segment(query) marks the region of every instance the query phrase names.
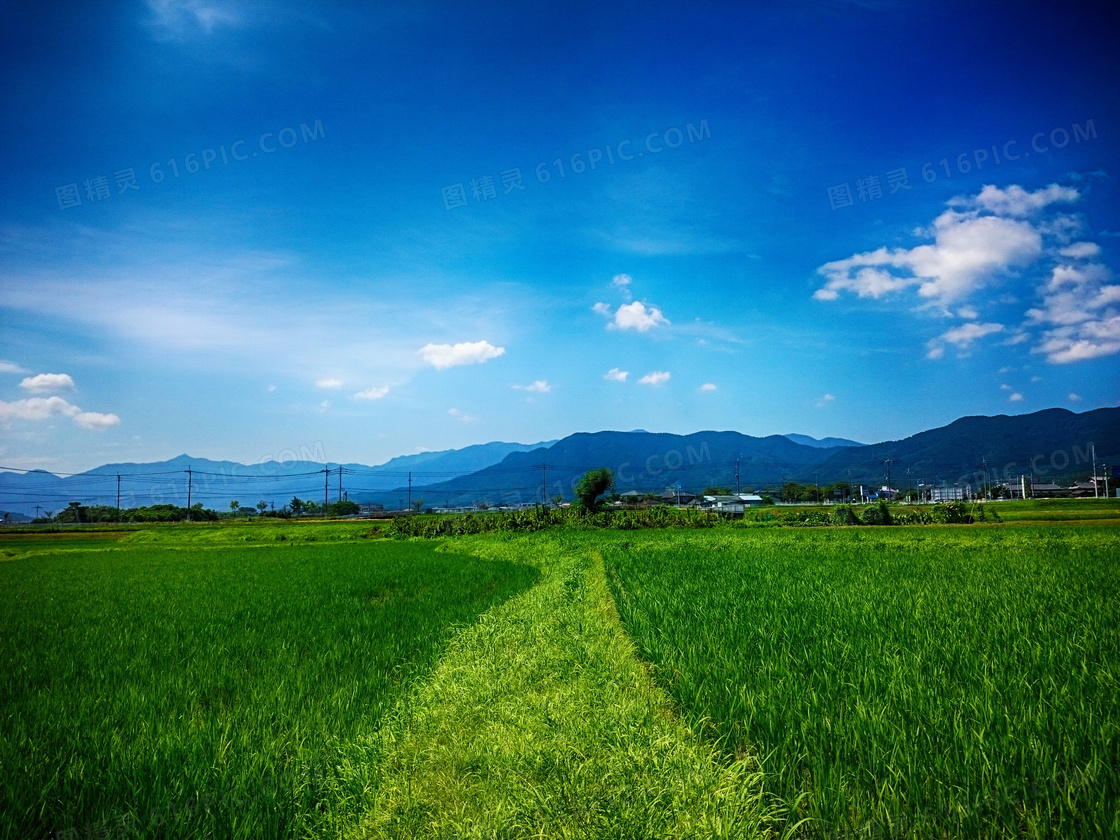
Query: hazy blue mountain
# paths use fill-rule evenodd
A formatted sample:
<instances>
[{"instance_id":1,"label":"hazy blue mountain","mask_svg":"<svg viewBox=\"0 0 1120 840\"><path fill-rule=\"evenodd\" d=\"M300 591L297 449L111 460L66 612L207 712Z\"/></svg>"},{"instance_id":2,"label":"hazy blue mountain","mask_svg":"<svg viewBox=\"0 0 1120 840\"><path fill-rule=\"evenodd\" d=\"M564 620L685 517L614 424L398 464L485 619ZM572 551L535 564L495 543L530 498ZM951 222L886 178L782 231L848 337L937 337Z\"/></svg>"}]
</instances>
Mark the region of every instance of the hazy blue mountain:
<instances>
[{"instance_id":1,"label":"hazy blue mountain","mask_svg":"<svg viewBox=\"0 0 1120 840\"><path fill-rule=\"evenodd\" d=\"M119 474L122 507L169 503L185 505L188 501L225 511L233 498L250 507L262 499L279 508L294 496L317 501L337 499L340 491L354 501L375 501L393 509L409 499L408 474L412 473L411 500L424 499L427 506L531 503L557 494L570 501L574 483L588 469L605 466L615 471L618 491L658 492L677 484L690 493L714 486L766 491L779 488L784 481L825 484L843 480L878 487L885 483L889 460L893 486L978 483L984 480L984 459L993 480L1016 479L1022 473L1045 482L1089 474L1094 443L1098 465L1120 465L1120 408L1104 408L1077 414L1060 408L1020 416L970 417L904 439L868 445L822 446L834 437L805 444L781 435L758 438L730 431L704 431L688 435L610 431L574 434L557 441L538 444L492 443L439 452L402 456L376 466L346 464L339 487L338 465L303 459L250 465L181 455L166 461L143 464L107 464L79 475L60 477L47 472L0 472L0 510L32 515L38 510L60 511L70 502L116 505Z\"/></svg>"},{"instance_id":2,"label":"hazy blue mountain","mask_svg":"<svg viewBox=\"0 0 1120 840\"><path fill-rule=\"evenodd\" d=\"M828 437L821 439L816 439L807 435L795 434L787 434L783 436L796 443L803 445L821 448L825 448L855 446L862 446L867 445L855 441L834 437Z\"/></svg>"},{"instance_id":3,"label":"hazy blue mountain","mask_svg":"<svg viewBox=\"0 0 1120 840\"><path fill-rule=\"evenodd\" d=\"M260 499L280 508L295 496L316 501L337 500L339 492L338 462L324 463L313 460L271 460L248 465L226 460L217 461L185 454L160 462L107 464L74 476L58 476L41 470L28 473L0 472L0 508L29 515L48 510L56 513L73 500L86 505L116 505L119 481L120 505L125 508L167 503L182 506L197 503L216 510L226 510L235 498L244 506L255 506ZM343 464L341 491L349 498L352 489L362 493L382 491L407 483L408 473L413 470L415 482L422 483L472 472L501 460L509 453L547 446L550 442L535 444L492 442L459 449L397 457L380 465ZM298 455L314 457L320 453L305 449ZM323 473L328 468L334 471L328 476Z\"/></svg>"}]
</instances>

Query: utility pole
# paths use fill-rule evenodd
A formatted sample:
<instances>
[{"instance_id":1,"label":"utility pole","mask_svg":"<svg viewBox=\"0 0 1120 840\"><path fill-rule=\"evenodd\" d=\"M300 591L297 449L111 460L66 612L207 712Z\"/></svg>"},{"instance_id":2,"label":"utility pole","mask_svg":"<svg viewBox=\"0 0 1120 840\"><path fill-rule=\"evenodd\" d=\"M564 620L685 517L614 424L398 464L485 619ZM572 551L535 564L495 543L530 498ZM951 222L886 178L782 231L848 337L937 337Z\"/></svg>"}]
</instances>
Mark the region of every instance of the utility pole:
<instances>
[{"instance_id":1,"label":"utility pole","mask_svg":"<svg viewBox=\"0 0 1120 840\"><path fill-rule=\"evenodd\" d=\"M815 483L815 501L820 502L819 479L819 471L814 471Z\"/></svg>"},{"instance_id":2,"label":"utility pole","mask_svg":"<svg viewBox=\"0 0 1120 840\"><path fill-rule=\"evenodd\" d=\"M1104 473L1105 491L1105 497L1107 498L1109 495L1109 469L1107 464L1102 465Z\"/></svg>"},{"instance_id":3,"label":"utility pole","mask_svg":"<svg viewBox=\"0 0 1120 840\"><path fill-rule=\"evenodd\" d=\"M191 521L191 509L192 477L192 471L190 465L188 465L188 488L187 511L187 522Z\"/></svg>"},{"instance_id":4,"label":"utility pole","mask_svg":"<svg viewBox=\"0 0 1120 840\"><path fill-rule=\"evenodd\" d=\"M119 473L116 477L117 481L117 505L118 519L119 521L120 505L120 489L121 477Z\"/></svg>"},{"instance_id":5,"label":"utility pole","mask_svg":"<svg viewBox=\"0 0 1120 840\"><path fill-rule=\"evenodd\" d=\"M853 500L853 493L851 475L851 470L850 467L847 471L848 485L848 499L849 505Z\"/></svg>"},{"instance_id":6,"label":"utility pole","mask_svg":"<svg viewBox=\"0 0 1120 840\"><path fill-rule=\"evenodd\" d=\"M907 502L909 502L912 491L911 468L907 468L908 485L907 498Z\"/></svg>"},{"instance_id":7,"label":"utility pole","mask_svg":"<svg viewBox=\"0 0 1120 840\"><path fill-rule=\"evenodd\" d=\"M886 466L886 475L888 495L890 495L891 485L891 468L892 460L887 458L884 462Z\"/></svg>"},{"instance_id":8,"label":"utility pole","mask_svg":"<svg viewBox=\"0 0 1120 840\"><path fill-rule=\"evenodd\" d=\"M986 496L989 501L991 497L991 489L990 480L986 457L982 458L985 474L985 486Z\"/></svg>"},{"instance_id":9,"label":"utility pole","mask_svg":"<svg viewBox=\"0 0 1120 840\"><path fill-rule=\"evenodd\" d=\"M547 463L542 463L542 491L543 503L546 508L548 505L547 480Z\"/></svg>"},{"instance_id":10,"label":"utility pole","mask_svg":"<svg viewBox=\"0 0 1120 840\"><path fill-rule=\"evenodd\" d=\"M325 516L329 505L329 477L330 471L329 466L324 470L325 477L324 480L324 506L323 510Z\"/></svg>"},{"instance_id":11,"label":"utility pole","mask_svg":"<svg viewBox=\"0 0 1120 840\"><path fill-rule=\"evenodd\" d=\"M338 492L339 496L338 501L341 502L343 493L342 488L342 476L343 472L342 467L340 464L339 471Z\"/></svg>"},{"instance_id":12,"label":"utility pole","mask_svg":"<svg viewBox=\"0 0 1120 840\"><path fill-rule=\"evenodd\" d=\"M411 510L411 488L412 478L411 471L409 471L408 476L408 509Z\"/></svg>"},{"instance_id":13,"label":"utility pole","mask_svg":"<svg viewBox=\"0 0 1120 840\"><path fill-rule=\"evenodd\" d=\"M39 519L39 511L41 506L39 505L35 505L36 511L36 519Z\"/></svg>"},{"instance_id":14,"label":"utility pole","mask_svg":"<svg viewBox=\"0 0 1120 840\"><path fill-rule=\"evenodd\" d=\"M1097 471L1095 453L1095 443L1091 445L1092 452L1093 470L1094 498L1099 498L1099 489L1097 481Z\"/></svg>"},{"instance_id":15,"label":"utility pole","mask_svg":"<svg viewBox=\"0 0 1120 840\"><path fill-rule=\"evenodd\" d=\"M741 453L737 455L736 464L736 495L739 495L741 491L740 488L740 463Z\"/></svg>"}]
</instances>

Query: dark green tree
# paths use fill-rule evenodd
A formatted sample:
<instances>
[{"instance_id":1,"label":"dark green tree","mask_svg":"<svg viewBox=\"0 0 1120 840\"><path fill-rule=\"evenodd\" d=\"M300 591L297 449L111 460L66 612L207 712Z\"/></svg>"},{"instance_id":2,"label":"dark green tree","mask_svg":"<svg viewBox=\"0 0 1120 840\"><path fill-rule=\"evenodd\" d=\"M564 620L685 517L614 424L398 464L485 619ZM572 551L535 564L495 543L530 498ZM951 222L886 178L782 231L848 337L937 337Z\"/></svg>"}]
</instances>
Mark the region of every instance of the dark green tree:
<instances>
[{"instance_id":1,"label":"dark green tree","mask_svg":"<svg viewBox=\"0 0 1120 840\"><path fill-rule=\"evenodd\" d=\"M575 494L581 507L591 512L596 512L600 509L602 502L601 497L610 492L614 484L614 475L610 469L605 467L590 470L584 474L575 488Z\"/></svg>"}]
</instances>

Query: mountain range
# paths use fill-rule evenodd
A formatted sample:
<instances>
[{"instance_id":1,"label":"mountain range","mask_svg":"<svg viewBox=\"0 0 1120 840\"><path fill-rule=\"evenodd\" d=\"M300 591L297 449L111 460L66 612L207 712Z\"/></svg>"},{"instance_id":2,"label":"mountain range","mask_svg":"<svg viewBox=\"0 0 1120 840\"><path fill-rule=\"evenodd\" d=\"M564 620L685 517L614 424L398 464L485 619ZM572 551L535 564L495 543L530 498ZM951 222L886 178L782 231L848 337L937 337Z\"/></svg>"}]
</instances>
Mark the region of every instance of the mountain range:
<instances>
[{"instance_id":1,"label":"mountain range","mask_svg":"<svg viewBox=\"0 0 1120 840\"><path fill-rule=\"evenodd\" d=\"M119 486L121 507L168 503L185 506L188 499L222 511L235 499L249 507L261 500L278 508L295 496L314 500L346 498L396 508L422 500L425 506L466 506L478 504L528 504L558 496L571 500L573 485L586 470L605 466L615 471L617 491L658 492L677 486L694 493L711 486L761 491L778 489L786 481L826 484L840 480L879 488L889 482L896 488L923 484L976 485L984 481L1016 481L1023 474L1045 482L1090 474L1094 450L1098 465L1120 464L1120 408L1102 408L1079 414L1056 408L1019 416L968 417L900 440L864 445L841 438L816 439L796 434L755 437L732 431L703 431L685 435L641 431L576 433L559 440L528 444L497 442L397 457L377 466L321 463L313 455L252 465L180 456L163 462L108 464L78 475L58 476L42 471L0 471L0 510L21 514L60 510L70 502L115 505Z\"/></svg>"}]
</instances>

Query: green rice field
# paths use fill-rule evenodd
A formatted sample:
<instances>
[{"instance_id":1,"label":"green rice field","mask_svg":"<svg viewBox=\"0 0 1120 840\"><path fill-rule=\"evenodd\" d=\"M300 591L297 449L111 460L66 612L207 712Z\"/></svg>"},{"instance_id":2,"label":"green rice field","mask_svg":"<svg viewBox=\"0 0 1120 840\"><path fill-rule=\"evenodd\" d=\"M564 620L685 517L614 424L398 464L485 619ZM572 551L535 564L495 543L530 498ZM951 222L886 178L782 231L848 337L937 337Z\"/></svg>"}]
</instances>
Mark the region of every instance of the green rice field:
<instances>
[{"instance_id":1,"label":"green rice field","mask_svg":"<svg viewBox=\"0 0 1120 840\"><path fill-rule=\"evenodd\" d=\"M757 749L776 795L809 820L808 837L1120 837L1120 545L1115 528L947 529L809 531L640 537L604 546L607 570L625 625L686 718L729 752Z\"/></svg>"},{"instance_id":2,"label":"green rice field","mask_svg":"<svg viewBox=\"0 0 1120 840\"><path fill-rule=\"evenodd\" d=\"M726 523L708 528L608 529L567 525L537 532L473 534L433 541L388 538L376 522L279 522L0 530L0 838L511 838L1021 838L1120 837L1120 508L1114 500L998 503L1001 522L972 525L808 527Z\"/></svg>"},{"instance_id":3,"label":"green rice field","mask_svg":"<svg viewBox=\"0 0 1120 840\"><path fill-rule=\"evenodd\" d=\"M370 772L352 757L372 758L380 720L416 677L432 666L456 626L474 621L479 613L531 584L537 573L529 566L437 552L431 543L362 543L184 550L173 541L110 542L113 548L87 551L49 539L41 551L0 565L0 754L4 804L0 836L14 838L110 836L288 838L331 827L359 805Z\"/></svg>"}]
</instances>

